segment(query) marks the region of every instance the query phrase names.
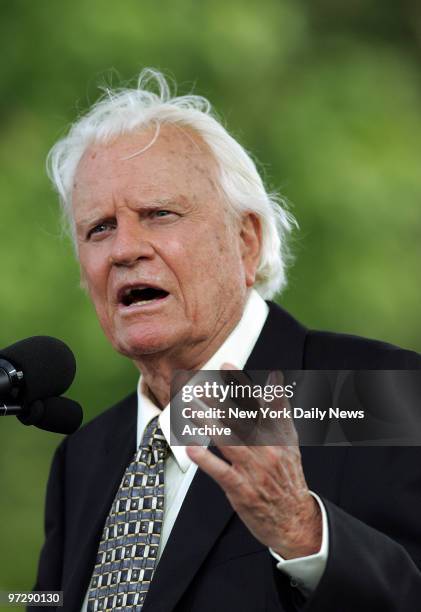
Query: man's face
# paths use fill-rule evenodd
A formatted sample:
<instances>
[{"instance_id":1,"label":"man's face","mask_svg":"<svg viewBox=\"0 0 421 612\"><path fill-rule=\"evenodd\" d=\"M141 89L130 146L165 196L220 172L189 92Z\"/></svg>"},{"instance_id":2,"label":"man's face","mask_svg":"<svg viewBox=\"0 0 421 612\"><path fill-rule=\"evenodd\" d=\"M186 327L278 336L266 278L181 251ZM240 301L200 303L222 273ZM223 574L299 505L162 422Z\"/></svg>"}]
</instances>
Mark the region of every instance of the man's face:
<instances>
[{"instance_id":1,"label":"man's face","mask_svg":"<svg viewBox=\"0 0 421 612\"><path fill-rule=\"evenodd\" d=\"M200 138L190 131L167 125L161 127L158 139L148 148L155 132L151 129L122 136L110 143L92 145L84 154L76 172L73 193L73 204L82 276L91 297L104 332L118 351L134 359L153 353L192 354L199 359L211 345L223 340L241 316L247 287L252 285L257 261L258 223L249 214L241 221L235 220L216 188L216 168L215 163Z\"/></svg>"}]
</instances>

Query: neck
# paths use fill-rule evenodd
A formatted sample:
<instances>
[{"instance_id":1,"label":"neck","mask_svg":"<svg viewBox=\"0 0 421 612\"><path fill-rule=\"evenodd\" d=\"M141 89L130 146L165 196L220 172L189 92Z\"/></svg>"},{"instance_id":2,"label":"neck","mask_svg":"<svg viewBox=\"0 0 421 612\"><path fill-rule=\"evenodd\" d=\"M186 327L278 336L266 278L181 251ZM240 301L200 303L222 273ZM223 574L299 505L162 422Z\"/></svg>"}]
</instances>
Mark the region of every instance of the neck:
<instances>
[{"instance_id":1,"label":"neck","mask_svg":"<svg viewBox=\"0 0 421 612\"><path fill-rule=\"evenodd\" d=\"M135 364L140 371L142 375L143 380L152 396L151 398L161 409L169 404L171 384L174 374L177 370L194 371L200 370L210 359L222 345L241 319L242 314L241 311L230 327L221 329L213 336L198 344L196 344L188 350L184 347L181 350L176 348L170 351L143 356L135 360Z\"/></svg>"}]
</instances>

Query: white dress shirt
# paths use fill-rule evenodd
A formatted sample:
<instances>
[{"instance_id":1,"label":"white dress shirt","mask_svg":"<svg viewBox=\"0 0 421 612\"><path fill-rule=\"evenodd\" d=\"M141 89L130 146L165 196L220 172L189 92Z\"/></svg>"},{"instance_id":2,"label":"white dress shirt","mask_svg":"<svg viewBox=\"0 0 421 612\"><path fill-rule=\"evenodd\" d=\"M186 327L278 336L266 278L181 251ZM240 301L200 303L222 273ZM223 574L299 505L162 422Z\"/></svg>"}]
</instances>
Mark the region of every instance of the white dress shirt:
<instances>
[{"instance_id":1,"label":"white dress shirt","mask_svg":"<svg viewBox=\"0 0 421 612\"><path fill-rule=\"evenodd\" d=\"M171 450L165 462L165 498L163 523L157 558L158 563L167 542L181 507L197 469L197 465L188 457L185 446L170 445L170 404L162 410L151 401L144 383L140 377L138 388L137 447L140 443L147 425L155 416L159 415L159 424ZM224 362L233 363L238 369L243 369L260 335L269 311L268 306L255 290L251 289L240 321L218 350L204 366L202 370L219 370ZM287 560L270 549L270 553L277 561L277 568L290 577L292 586L296 586L305 594L311 593L317 586L326 566L328 551L328 532L326 511L319 497L312 493L321 508L323 528L322 543L320 550L313 555ZM81 611L86 612L87 593Z\"/></svg>"}]
</instances>

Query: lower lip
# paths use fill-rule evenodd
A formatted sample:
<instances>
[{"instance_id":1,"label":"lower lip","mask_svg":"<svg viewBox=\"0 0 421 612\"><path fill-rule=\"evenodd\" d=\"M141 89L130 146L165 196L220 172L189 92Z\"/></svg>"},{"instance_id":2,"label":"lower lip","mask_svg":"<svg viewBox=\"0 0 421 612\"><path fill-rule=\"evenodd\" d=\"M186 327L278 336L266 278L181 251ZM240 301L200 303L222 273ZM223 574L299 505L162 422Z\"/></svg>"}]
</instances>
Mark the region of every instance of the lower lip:
<instances>
[{"instance_id":1,"label":"lower lip","mask_svg":"<svg viewBox=\"0 0 421 612\"><path fill-rule=\"evenodd\" d=\"M124 306L123 304L119 304L118 310L123 315L127 314L128 315L133 314L139 312L148 312L153 311L158 309L167 303L170 296L170 293L164 297L151 300L147 301L143 303L134 303L129 306Z\"/></svg>"}]
</instances>

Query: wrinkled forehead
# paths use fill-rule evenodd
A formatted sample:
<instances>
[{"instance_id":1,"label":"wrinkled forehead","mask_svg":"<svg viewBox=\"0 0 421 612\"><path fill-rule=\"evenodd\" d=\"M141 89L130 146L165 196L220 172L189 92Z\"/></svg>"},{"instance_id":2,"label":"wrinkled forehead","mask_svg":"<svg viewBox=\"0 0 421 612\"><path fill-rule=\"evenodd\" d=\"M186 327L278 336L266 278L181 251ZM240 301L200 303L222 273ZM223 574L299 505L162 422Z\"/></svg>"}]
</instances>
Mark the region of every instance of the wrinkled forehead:
<instances>
[{"instance_id":1,"label":"wrinkled forehead","mask_svg":"<svg viewBox=\"0 0 421 612\"><path fill-rule=\"evenodd\" d=\"M88 196L111 185L124 184L127 188L132 184L134 189L138 189L141 184L144 188L183 189L191 193L207 191L219 192L217 164L207 145L199 135L189 128L181 126L164 124L122 135L105 142L95 142L88 146L81 158L76 170L73 184L72 199Z\"/></svg>"}]
</instances>

